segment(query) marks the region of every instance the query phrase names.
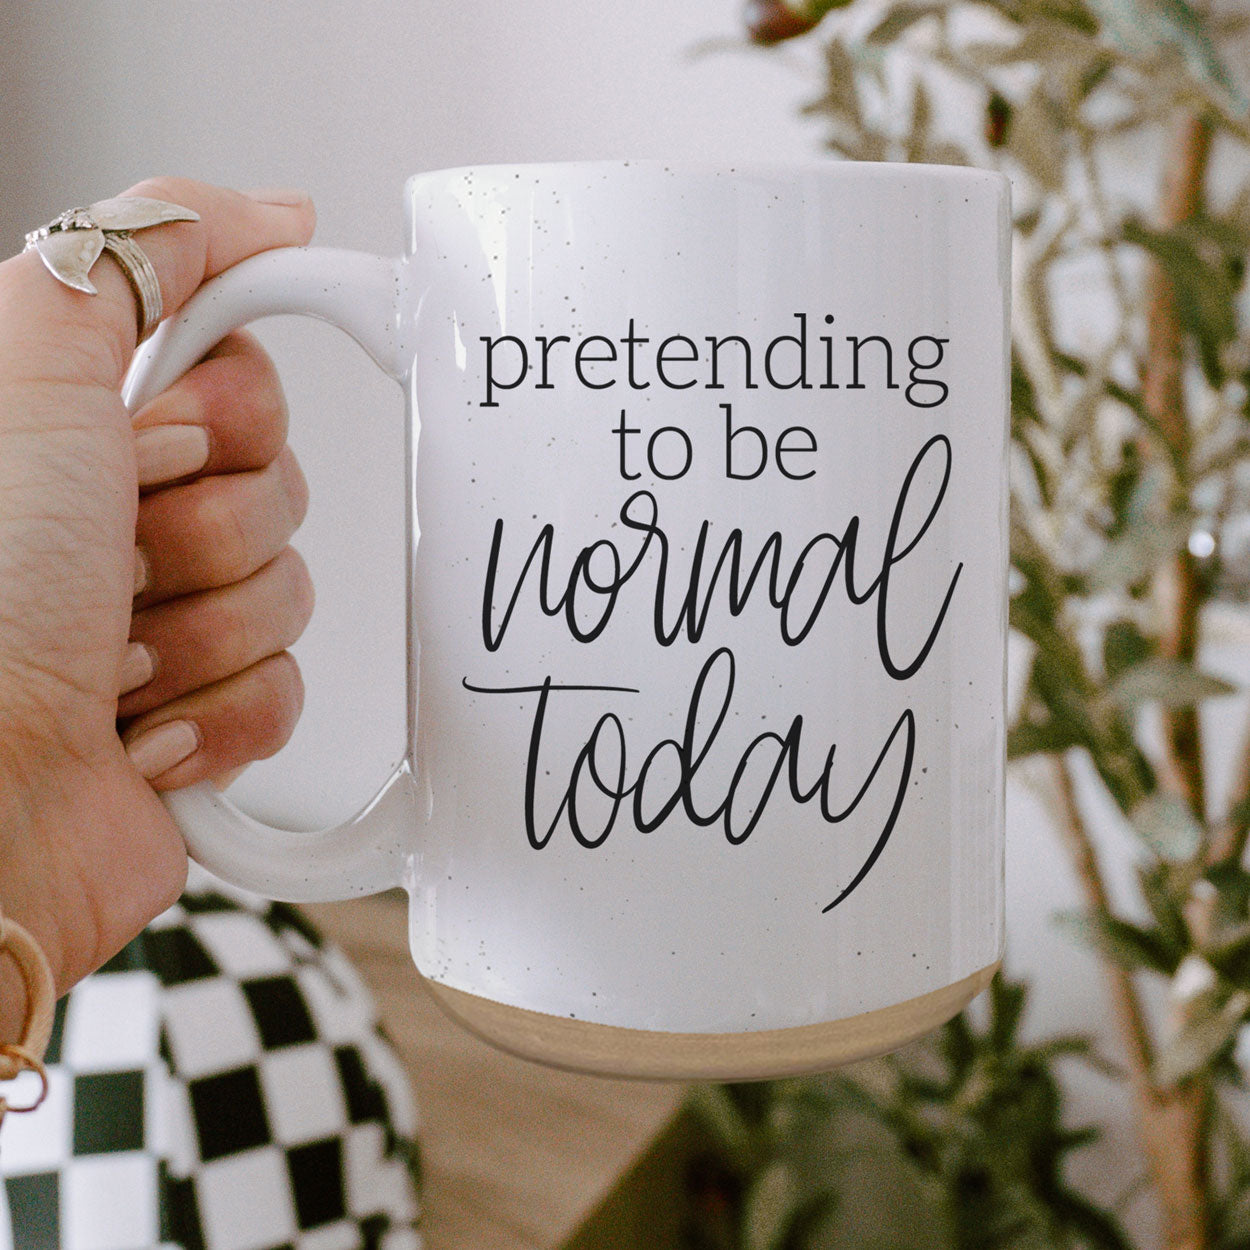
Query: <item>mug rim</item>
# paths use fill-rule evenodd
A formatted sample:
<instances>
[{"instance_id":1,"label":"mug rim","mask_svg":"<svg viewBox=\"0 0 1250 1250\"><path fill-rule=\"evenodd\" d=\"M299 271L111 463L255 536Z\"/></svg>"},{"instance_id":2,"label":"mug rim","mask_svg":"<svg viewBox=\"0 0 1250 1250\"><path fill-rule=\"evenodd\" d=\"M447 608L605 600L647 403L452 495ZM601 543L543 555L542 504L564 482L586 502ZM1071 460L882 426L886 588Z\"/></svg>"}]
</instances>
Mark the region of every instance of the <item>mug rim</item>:
<instances>
[{"instance_id":1,"label":"mug rim","mask_svg":"<svg viewBox=\"0 0 1250 1250\"><path fill-rule=\"evenodd\" d=\"M497 175L520 174L570 174L580 171L591 172L637 170L668 173L678 176L721 176L747 179L782 178L813 174L833 180L844 177L982 183L995 185L1002 190L1011 190L1011 180L1005 172L970 166L902 161L858 161L834 158L818 159L719 161L699 159L627 158L559 161L474 163L416 172L405 178L404 191L407 196L423 181L473 173Z\"/></svg>"}]
</instances>

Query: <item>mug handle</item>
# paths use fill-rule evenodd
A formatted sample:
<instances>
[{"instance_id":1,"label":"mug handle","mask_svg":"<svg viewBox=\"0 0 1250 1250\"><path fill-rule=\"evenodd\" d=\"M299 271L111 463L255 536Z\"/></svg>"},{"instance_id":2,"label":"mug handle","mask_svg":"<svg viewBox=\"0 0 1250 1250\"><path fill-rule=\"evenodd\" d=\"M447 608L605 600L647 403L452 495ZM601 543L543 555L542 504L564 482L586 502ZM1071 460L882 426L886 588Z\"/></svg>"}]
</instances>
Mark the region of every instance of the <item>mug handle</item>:
<instances>
[{"instance_id":1,"label":"mug handle","mask_svg":"<svg viewBox=\"0 0 1250 1250\"><path fill-rule=\"evenodd\" d=\"M346 250L323 248L282 248L249 258L205 284L135 355L123 386L122 398L132 413L169 386L229 332L257 318L275 314L302 314L329 321L357 340L383 371L402 386L412 358L406 348L400 296L404 284L403 261ZM193 858L222 879L271 898L295 902L325 901L372 893L403 884L411 856L402 833L416 824L422 808L410 758L406 757L372 800L348 822L315 833L299 833L272 827L245 814L207 781L162 796ZM409 699L409 721L416 717Z\"/></svg>"}]
</instances>

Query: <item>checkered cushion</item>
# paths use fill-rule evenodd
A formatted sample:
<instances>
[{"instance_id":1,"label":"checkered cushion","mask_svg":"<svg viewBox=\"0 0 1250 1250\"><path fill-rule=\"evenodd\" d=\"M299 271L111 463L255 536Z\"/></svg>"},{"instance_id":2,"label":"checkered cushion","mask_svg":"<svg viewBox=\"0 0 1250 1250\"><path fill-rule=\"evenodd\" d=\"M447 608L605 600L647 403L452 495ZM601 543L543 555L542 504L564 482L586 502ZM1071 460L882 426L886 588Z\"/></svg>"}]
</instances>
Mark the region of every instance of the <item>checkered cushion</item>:
<instances>
[{"instance_id":1,"label":"checkered cushion","mask_svg":"<svg viewBox=\"0 0 1250 1250\"><path fill-rule=\"evenodd\" d=\"M224 887L197 870L186 894L101 971L86 979L60 1002L48 1058L49 1096L36 1114L6 1117L0 1142L0 1250L418 1250L415 1119L405 1075L380 1030L368 992L342 952L324 941L295 910Z\"/></svg>"}]
</instances>

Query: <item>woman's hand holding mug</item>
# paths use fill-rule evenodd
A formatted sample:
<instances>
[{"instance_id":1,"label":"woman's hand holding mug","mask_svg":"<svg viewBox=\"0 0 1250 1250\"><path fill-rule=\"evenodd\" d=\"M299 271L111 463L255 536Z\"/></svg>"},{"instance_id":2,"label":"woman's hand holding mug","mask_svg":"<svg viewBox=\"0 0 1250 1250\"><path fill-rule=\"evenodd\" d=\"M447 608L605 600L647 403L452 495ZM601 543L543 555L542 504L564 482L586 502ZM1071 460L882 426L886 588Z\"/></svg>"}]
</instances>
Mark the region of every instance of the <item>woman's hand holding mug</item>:
<instances>
[{"instance_id":1,"label":"woman's hand holding mug","mask_svg":"<svg viewBox=\"0 0 1250 1250\"><path fill-rule=\"evenodd\" d=\"M291 732L302 700L299 673L286 650L309 618L312 591L301 560L287 545L306 505L306 486L285 440L286 406L271 364L249 335L228 335L176 382L129 415L118 392L136 340L135 298L113 258L103 255L90 274L100 294L90 297L56 282L30 250L0 264L0 906L40 940L62 992L116 951L181 891L186 869L184 841L154 791L220 776L280 748ZM138 236L159 277L165 310L176 311L207 278L264 249L308 242L315 221L308 197L283 190L246 195L180 179L144 183L129 191L194 209L200 219L156 226ZM0 1041L16 1037L25 997L7 960L0 967Z\"/></svg>"},{"instance_id":2,"label":"woman's hand holding mug","mask_svg":"<svg viewBox=\"0 0 1250 1250\"><path fill-rule=\"evenodd\" d=\"M998 175L953 169L839 164L744 169L621 162L478 168L415 176L407 186L407 248L400 258L280 247L308 240L312 209L299 196L244 196L171 180L135 189L200 214L141 233L171 315L116 390L135 343L135 301L111 259L99 262L100 299L61 289L29 254L0 266L0 592L0 811L7 844L0 900L48 946L64 987L114 950L178 891L184 854L156 787L198 859L234 883L289 900L340 897L401 885L411 894L411 948L424 980L446 1010L501 1046L548 1063L614 1074L735 1079L815 1070L892 1047L944 1021L987 982L1001 956L1005 640L1008 186ZM312 608L306 573L286 544L306 505L271 367L238 327L289 310L331 319L360 342L407 396L408 751L382 792L351 822L310 836L273 829L238 812L208 780L282 745L299 708L299 677L286 651Z\"/></svg>"}]
</instances>

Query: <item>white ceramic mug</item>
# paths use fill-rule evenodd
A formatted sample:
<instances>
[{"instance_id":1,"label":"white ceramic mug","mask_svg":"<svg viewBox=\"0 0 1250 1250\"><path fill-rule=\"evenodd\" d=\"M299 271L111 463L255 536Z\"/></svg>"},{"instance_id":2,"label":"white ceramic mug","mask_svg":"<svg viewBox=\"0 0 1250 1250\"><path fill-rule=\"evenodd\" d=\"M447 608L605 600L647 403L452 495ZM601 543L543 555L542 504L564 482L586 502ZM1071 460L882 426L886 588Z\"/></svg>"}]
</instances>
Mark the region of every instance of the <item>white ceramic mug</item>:
<instances>
[{"instance_id":1,"label":"white ceramic mug","mask_svg":"<svg viewBox=\"0 0 1250 1250\"><path fill-rule=\"evenodd\" d=\"M276 830L251 819L206 785L166 796L194 857L224 878L279 899L340 898L402 885L411 895L411 946L418 969L447 1011L506 1049L563 1066L630 1075L747 1078L818 1069L890 1048L946 1020L990 979L1002 946L1009 189L999 174L929 166L838 164L758 168L620 162L473 168L417 175L406 186L408 249L399 260L320 249L268 252L209 283L145 348L127 383L132 408L164 388L228 330L269 313L300 312L329 319L357 339L409 397L408 755L376 799L348 824L313 835Z\"/></svg>"}]
</instances>

